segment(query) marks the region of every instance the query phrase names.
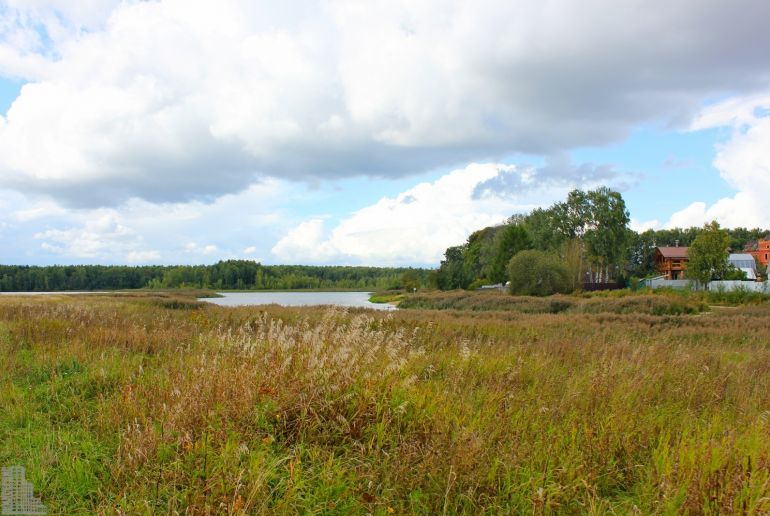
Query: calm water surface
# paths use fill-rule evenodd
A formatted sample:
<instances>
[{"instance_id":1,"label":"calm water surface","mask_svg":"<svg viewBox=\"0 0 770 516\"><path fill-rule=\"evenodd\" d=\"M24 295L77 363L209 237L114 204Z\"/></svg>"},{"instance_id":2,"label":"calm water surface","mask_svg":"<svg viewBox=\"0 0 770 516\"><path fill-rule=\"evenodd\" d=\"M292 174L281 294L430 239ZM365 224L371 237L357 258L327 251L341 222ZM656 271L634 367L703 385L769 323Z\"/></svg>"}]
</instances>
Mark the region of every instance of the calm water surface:
<instances>
[{"instance_id":1,"label":"calm water surface","mask_svg":"<svg viewBox=\"0 0 770 516\"><path fill-rule=\"evenodd\" d=\"M204 298L200 300L223 306L235 306L256 305L277 304L285 306L299 306L332 305L347 307L361 307L382 310L394 310L395 306L388 304L371 303L368 299L371 293L363 292L239 292L237 293L218 293L224 297L218 298Z\"/></svg>"}]
</instances>

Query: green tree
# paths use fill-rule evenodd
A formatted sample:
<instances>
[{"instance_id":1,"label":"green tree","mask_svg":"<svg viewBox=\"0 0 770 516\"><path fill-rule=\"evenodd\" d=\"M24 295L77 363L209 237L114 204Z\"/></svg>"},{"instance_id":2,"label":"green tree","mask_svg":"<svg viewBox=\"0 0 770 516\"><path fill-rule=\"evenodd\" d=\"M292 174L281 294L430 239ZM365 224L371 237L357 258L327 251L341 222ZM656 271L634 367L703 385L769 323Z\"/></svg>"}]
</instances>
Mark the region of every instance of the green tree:
<instances>
[{"instance_id":1,"label":"green tree","mask_svg":"<svg viewBox=\"0 0 770 516\"><path fill-rule=\"evenodd\" d=\"M559 236L559 242L566 240L577 238L582 238L586 231L591 227L594 214L592 210L592 196L595 192L586 192L576 189L568 193L567 200L564 202L557 203L550 209L554 212L555 222L554 229Z\"/></svg>"},{"instance_id":2,"label":"green tree","mask_svg":"<svg viewBox=\"0 0 770 516\"><path fill-rule=\"evenodd\" d=\"M593 277L599 281L609 280L611 271L617 271L626 258L627 250L629 213L620 194L604 186L587 192L579 190L570 191L565 202L559 202L547 209L536 209L526 217L524 224L530 236L533 248L563 253L565 248L571 251L570 256L576 258L574 251L579 249L586 254L592 267ZM571 273L576 277L581 276L582 260L572 260L579 264Z\"/></svg>"},{"instance_id":3,"label":"green tree","mask_svg":"<svg viewBox=\"0 0 770 516\"><path fill-rule=\"evenodd\" d=\"M558 255L562 263L568 272L570 279L571 290L575 290L583 285L584 278L583 274L584 270L584 246L581 240L577 238L573 238L564 242L559 248Z\"/></svg>"},{"instance_id":4,"label":"green tree","mask_svg":"<svg viewBox=\"0 0 770 516\"><path fill-rule=\"evenodd\" d=\"M466 276L464 266L464 258L465 246L455 246L448 248L445 252L445 258L441 263L436 276L436 281L439 288L443 290L448 290L466 287L470 282Z\"/></svg>"},{"instance_id":5,"label":"green tree","mask_svg":"<svg viewBox=\"0 0 770 516\"><path fill-rule=\"evenodd\" d=\"M556 230L557 222L557 217L553 208L546 209L536 208L526 217L525 226L532 242L533 247L540 250L548 250L557 249L566 238L566 237Z\"/></svg>"},{"instance_id":6,"label":"green tree","mask_svg":"<svg viewBox=\"0 0 770 516\"><path fill-rule=\"evenodd\" d=\"M524 295L545 296L557 293L566 293L570 291L570 276L568 271L557 256L549 253L537 250L525 250L515 255L510 261L508 268L509 279L510 283L509 288L510 293L516 295Z\"/></svg>"},{"instance_id":7,"label":"green tree","mask_svg":"<svg viewBox=\"0 0 770 516\"><path fill-rule=\"evenodd\" d=\"M730 237L727 231L723 230L715 220L705 225L702 231L694 240L689 248L688 255L688 261L686 273L687 277L705 284L712 280L719 280L724 278L728 271L728 248L730 244Z\"/></svg>"},{"instance_id":8,"label":"green tree","mask_svg":"<svg viewBox=\"0 0 770 516\"><path fill-rule=\"evenodd\" d=\"M420 287L420 277L417 271L413 269L410 269L402 273L400 281L402 288L409 292L415 290Z\"/></svg>"},{"instance_id":9,"label":"green tree","mask_svg":"<svg viewBox=\"0 0 770 516\"><path fill-rule=\"evenodd\" d=\"M656 272L655 253L655 248L657 243L656 232L653 230L647 230L641 233L637 233L633 231L629 231L626 256L625 258L629 265L631 275L643 278Z\"/></svg>"},{"instance_id":10,"label":"green tree","mask_svg":"<svg viewBox=\"0 0 770 516\"><path fill-rule=\"evenodd\" d=\"M584 237L588 254L598 270L595 276L600 282L609 280L613 268L617 269L624 257L628 235L627 226L630 220L629 213L620 194L605 187L601 187L587 193L585 197L588 204L589 226L585 232Z\"/></svg>"},{"instance_id":11,"label":"green tree","mask_svg":"<svg viewBox=\"0 0 770 516\"><path fill-rule=\"evenodd\" d=\"M731 238L730 247L736 252L744 249L748 245L766 236L767 231L765 229L757 228L751 229L740 227L728 230Z\"/></svg>"},{"instance_id":12,"label":"green tree","mask_svg":"<svg viewBox=\"0 0 770 516\"><path fill-rule=\"evenodd\" d=\"M526 230L522 225L506 225L502 229L496 233L492 247L493 251L493 257L486 276L491 283L501 283L505 282L507 273L506 268L511 258L521 251L532 248L532 243Z\"/></svg>"},{"instance_id":13,"label":"green tree","mask_svg":"<svg viewBox=\"0 0 770 516\"><path fill-rule=\"evenodd\" d=\"M475 280L487 275L487 271L489 264L492 260L494 241L501 228L497 226L492 226L476 231L469 236L464 250L463 257L464 275L471 281Z\"/></svg>"}]
</instances>

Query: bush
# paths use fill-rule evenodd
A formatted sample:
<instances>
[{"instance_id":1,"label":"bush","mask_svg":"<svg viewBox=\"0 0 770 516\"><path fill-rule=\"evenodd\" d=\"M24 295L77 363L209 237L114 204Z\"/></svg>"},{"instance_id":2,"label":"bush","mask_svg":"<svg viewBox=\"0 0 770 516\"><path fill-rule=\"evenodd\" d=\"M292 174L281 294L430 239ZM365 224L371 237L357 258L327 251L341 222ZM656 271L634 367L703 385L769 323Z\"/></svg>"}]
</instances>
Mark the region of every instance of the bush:
<instances>
[{"instance_id":1,"label":"bush","mask_svg":"<svg viewBox=\"0 0 770 516\"><path fill-rule=\"evenodd\" d=\"M538 250L527 250L516 254L510 261L508 267L508 274L510 281L510 293L516 295L548 296L557 293L566 293L571 290L569 272L556 256Z\"/></svg>"},{"instance_id":2,"label":"bush","mask_svg":"<svg viewBox=\"0 0 770 516\"><path fill-rule=\"evenodd\" d=\"M467 290L476 290L480 288L482 286L490 283L489 281L484 278L480 278L475 280L468 285Z\"/></svg>"}]
</instances>

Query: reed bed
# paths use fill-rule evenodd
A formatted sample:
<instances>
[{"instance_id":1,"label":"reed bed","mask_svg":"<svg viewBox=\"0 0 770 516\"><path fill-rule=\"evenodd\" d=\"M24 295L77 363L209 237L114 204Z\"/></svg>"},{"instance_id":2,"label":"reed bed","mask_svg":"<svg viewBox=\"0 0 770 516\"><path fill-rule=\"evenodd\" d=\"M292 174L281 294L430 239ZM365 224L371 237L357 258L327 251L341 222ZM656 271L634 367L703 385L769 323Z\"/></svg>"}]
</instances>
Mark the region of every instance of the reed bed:
<instances>
[{"instance_id":1,"label":"reed bed","mask_svg":"<svg viewBox=\"0 0 770 516\"><path fill-rule=\"evenodd\" d=\"M598 303L583 312L527 313L523 311L409 310L388 313L328 308L223 308L176 298L147 297L2 298L0 309L0 465L22 464L50 513L87 514L276 514L635 513L768 513L770 505L770 307L759 305L686 315L610 309Z\"/></svg>"},{"instance_id":2,"label":"reed bed","mask_svg":"<svg viewBox=\"0 0 770 516\"><path fill-rule=\"evenodd\" d=\"M681 294L674 292L633 294L628 291L620 291L586 294L582 296L570 295L557 295L545 297L513 296L501 291L473 291L456 290L452 291L433 291L403 296L399 303L400 308L434 309L443 310L447 309L480 311L489 310L518 312L532 314L563 313L621 313L663 315L696 314L708 310L708 299L695 293Z\"/></svg>"}]
</instances>

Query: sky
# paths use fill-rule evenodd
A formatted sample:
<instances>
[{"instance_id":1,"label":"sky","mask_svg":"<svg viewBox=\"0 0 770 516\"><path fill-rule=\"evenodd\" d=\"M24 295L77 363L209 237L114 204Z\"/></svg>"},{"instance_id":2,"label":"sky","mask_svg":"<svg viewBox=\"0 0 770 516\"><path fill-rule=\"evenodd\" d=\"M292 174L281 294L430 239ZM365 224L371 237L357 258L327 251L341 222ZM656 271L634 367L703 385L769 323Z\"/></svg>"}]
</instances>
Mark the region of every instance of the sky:
<instances>
[{"instance_id":1,"label":"sky","mask_svg":"<svg viewBox=\"0 0 770 516\"><path fill-rule=\"evenodd\" d=\"M222 1L0 0L0 264L194 264L246 258L264 263L437 266L446 247L462 243L472 231L559 201L572 189L606 185L623 193L635 230L701 225L712 219L727 227L770 227L765 200L770 188L770 3L763 0L598 1L543 0Z\"/></svg>"}]
</instances>

